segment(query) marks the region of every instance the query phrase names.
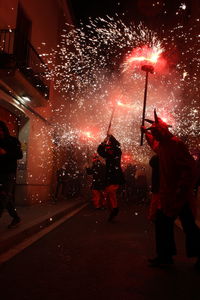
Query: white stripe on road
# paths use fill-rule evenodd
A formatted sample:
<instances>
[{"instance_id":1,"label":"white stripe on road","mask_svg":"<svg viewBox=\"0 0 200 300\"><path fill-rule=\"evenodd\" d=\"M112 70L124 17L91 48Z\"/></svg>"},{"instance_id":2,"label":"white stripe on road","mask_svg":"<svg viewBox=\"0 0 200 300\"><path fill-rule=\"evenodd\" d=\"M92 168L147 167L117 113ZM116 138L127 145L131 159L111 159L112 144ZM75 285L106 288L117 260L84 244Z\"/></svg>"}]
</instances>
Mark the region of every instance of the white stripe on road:
<instances>
[{"instance_id":1,"label":"white stripe on road","mask_svg":"<svg viewBox=\"0 0 200 300\"><path fill-rule=\"evenodd\" d=\"M11 249L0 255L0 264L1 264L9 260L13 257L15 256L23 250L28 247L48 233L66 221L75 215L86 206L89 204L87 203L85 204L84 204L80 207L74 210L70 213L63 217L59 220L54 222L54 223L43 229L37 233L26 239L20 243L18 243L15 247L14 245Z\"/></svg>"}]
</instances>

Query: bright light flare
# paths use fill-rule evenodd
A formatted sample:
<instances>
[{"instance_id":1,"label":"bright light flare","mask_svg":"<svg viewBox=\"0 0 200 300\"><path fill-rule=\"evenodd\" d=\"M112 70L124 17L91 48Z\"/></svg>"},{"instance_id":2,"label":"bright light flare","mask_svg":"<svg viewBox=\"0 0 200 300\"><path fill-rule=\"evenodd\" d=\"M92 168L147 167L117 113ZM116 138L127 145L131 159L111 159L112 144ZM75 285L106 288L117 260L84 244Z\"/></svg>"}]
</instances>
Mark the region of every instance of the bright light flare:
<instances>
[{"instance_id":1,"label":"bright light flare","mask_svg":"<svg viewBox=\"0 0 200 300\"><path fill-rule=\"evenodd\" d=\"M84 137L88 139L94 139L94 138L93 134L89 131L82 131L81 134L82 134L82 138L84 138Z\"/></svg>"},{"instance_id":2,"label":"bright light flare","mask_svg":"<svg viewBox=\"0 0 200 300\"><path fill-rule=\"evenodd\" d=\"M182 10L186 10L187 7L185 3L181 3L180 7Z\"/></svg>"},{"instance_id":3,"label":"bright light flare","mask_svg":"<svg viewBox=\"0 0 200 300\"><path fill-rule=\"evenodd\" d=\"M182 80L183 79L184 80L185 79L188 74L189 76L188 72L184 71L183 74Z\"/></svg>"},{"instance_id":4,"label":"bright light flare","mask_svg":"<svg viewBox=\"0 0 200 300\"><path fill-rule=\"evenodd\" d=\"M122 165L126 165L132 163L133 163L133 158L132 154L126 153L122 155Z\"/></svg>"},{"instance_id":5,"label":"bright light flare","mask_svg":"<svg viewBox=\"0 0 200 300\"><path fill-rule=\"evenodd\" d=\"M133 68L137 66L141 66L141 62L147 63L151 62L150 63L154 65L157 64L161 54L163 51L163 49L159 43L158 46L155 46L151 48L147 46L144 46L139 48L133 49L132 53L128 56L123 65L123 72L127 71L129 68Z\"/></svg>"},{"instance_id":6,"label":"bright light flare","mask_svg":"<svg viewBox=\"0 0 200 300\"><path fill-rule=\"evenodd\" d=\"M162 114L162 111L159 115L160 118L167 124L173 127L175 126L175 121L173 117L171 116L173 115L169 115L165 113L166 114Z\"/></svg>"},{"instance_id":7,"label":"bright light flare","mask_svg":"<svg viewBox=\"0 0 200 300\"><path fill-rule=\"evenodd\" d=\"M117 101L117 105L121 107L126 108L132 109L135 108L135 105L131 104L123 103L121 101Z\"/></svg>"}]
</instances>

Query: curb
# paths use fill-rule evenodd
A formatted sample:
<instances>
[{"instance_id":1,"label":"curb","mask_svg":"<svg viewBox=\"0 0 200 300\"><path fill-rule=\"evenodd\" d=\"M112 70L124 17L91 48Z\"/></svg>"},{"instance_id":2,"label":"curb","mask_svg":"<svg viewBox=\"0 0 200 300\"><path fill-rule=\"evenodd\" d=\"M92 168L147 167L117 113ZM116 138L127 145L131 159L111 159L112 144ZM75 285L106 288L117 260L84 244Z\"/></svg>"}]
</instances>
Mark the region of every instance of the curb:
<instances>
[{"instance_id":1,"label":"curb","mask_svg":"<svg viewBox=\"0 0 200 300\"><path fill-rule=\"evenodd\" d=\"M38 223L30 225L30 226L17 233L13 236L8 237L0 241L0 254L2 254L9 250L14 246L15 246L23 241L28 238L50 226L58 221L68 214L72 213L72 212L80 207L84 208L87 204L86 202L85 206L83 202L79 202L70 207L66 208L52 216L39 221Z\"/></svg>"}]
</instances>

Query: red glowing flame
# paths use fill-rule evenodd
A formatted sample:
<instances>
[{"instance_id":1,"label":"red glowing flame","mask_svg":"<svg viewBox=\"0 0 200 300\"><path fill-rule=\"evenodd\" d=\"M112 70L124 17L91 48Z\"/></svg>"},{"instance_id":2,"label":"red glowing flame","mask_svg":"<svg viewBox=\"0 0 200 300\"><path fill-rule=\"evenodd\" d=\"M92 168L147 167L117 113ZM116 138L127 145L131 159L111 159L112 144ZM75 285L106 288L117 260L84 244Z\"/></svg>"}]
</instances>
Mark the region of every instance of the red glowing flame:
<instances>
[{"instance_id":1,"label":"red glowing flame","mask_svg":"<svg viewBox=\"0 0 200 300\"><path fill-rule=\"evenodd\" d=\"M133 162L133 159L132 154L131 154L125 153L127 154L123 154L122 157L122 162L123 164L127 164Z\"/></svg>"},{"instance_id":2,"label":"red glowing flame","mask_svg":"<svg viewBox=\"0 0 200 300\"><path fill-rule=\"evenodd\" d=\"M140 48L135 48L131 53L126 59L124 64L124 68L123 71L125 71L131 67L140 66L144 64L150 64L153 66L154 66L161 62L161 54L163 53L163 49L159 44L157 47L155 46L151 48L147 46L144 46Z\"/></svg>"}]
</instances>

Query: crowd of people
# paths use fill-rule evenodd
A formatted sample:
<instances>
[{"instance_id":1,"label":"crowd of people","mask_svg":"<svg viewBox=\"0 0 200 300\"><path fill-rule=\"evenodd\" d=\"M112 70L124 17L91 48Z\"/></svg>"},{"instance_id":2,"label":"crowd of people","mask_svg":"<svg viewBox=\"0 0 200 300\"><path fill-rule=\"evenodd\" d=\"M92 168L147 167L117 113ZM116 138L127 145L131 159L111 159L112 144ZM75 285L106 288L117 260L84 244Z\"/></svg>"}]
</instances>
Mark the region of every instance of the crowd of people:
<instances>
[{"instance_id":1,"label":"crowd of people","mask_svg":"<svg viewBox=\"0 0 200 300\"><path fill-rule=\"evenodd\" d=\"M141 129L144 134L149 145L154 153L149 162L152 169L151 186L151 197L148 218L155 223L155 233L156 257L148 260L150 265L156 267L172 265L174 262L173 258L176 254L176 245L174 237L174 226L175 220L179 217L185 236L187 257L197 257L195 267L200 270L200 230L195 221L195 217L197 193L199 182L199 167L183 141L171 133L169 129L170 126L157 116L156 110L154 112L154 120L145 120L152 125L149 127L142 126ZM119 142L112 134L108 134L102 142L97 148L97 152L93 156L91 165L87 165L86 170L87 174L92 177L91 187L92 195L92 202L95 209L100 209L105 208L109 210L108 221L111 222L119 213L119 208L118 193L121 188L125 190L125 196L128 200L137 190L137 197L145 197L147 185L143 168L136 174L136 167L129 164L123 173L121 165L122 150ZM16 211L14 203L14 190L16 174L17 160L22 158L22 152L20 143L18 139L11 136L5 123L0 120L0 217L4 209L7 209L10 215L13 219L9 227L11 228L17 225L21 220ZM56 191L56 200L58 197L59 191L64 179L68 173L67 168L63 168L57 173L58 183ZM142 186L138 184L136 189L136 177Z\"/></svg>"}]
</instances>

